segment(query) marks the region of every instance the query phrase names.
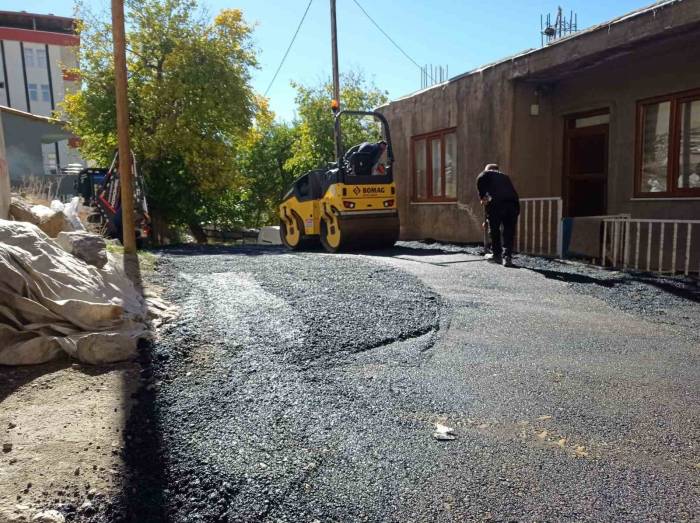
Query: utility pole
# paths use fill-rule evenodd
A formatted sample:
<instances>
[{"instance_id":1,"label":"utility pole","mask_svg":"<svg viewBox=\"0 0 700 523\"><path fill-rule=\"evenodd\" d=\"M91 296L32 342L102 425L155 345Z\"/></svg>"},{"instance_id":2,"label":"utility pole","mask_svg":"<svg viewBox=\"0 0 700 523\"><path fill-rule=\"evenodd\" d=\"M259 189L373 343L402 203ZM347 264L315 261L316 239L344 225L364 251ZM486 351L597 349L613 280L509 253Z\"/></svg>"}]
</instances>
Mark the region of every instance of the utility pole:
<instances>
[{"instance_id":1,"label":"utility pole","mask_svg":"<svg viewBox=\"0 0 700 523\"><path fill-rule=\"evenodd\" d=\"M129 122L127 88L127 76L125 42L124 0L111 0L115 74L116 108L118 143L118 167L121 189L121 208L123 232L123 244L125 253L134 254L136 250L134 214L134 198L133 179L131 169L131 158L129 140Z\"/></svg>"},{"instance_id":2,"label":"utility pole","mask_svg":"<svg viewBox=\"0 0 700 523\"><path fill-rule=\"evenodd\" d=\"M338 58L337 35L336 12L336 0L330 0L331 17L332 63L333 98L332 107L334 113L340 112L340 96L339 73ZM335 136L336 155L339 159L341 153L340 149L341 145L339 136Z\"/></svg>"}]
</instances>

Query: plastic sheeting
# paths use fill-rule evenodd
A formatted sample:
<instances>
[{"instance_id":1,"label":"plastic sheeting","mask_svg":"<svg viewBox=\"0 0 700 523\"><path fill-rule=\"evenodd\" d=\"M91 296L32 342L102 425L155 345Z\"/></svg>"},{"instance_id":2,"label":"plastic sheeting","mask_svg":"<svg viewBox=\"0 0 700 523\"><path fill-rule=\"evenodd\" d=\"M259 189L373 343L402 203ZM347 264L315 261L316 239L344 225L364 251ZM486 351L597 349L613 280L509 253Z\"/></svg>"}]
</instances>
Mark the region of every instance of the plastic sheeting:
<instances>
[{"instance_id":1,"label":"plastic sheeting","mask_svg":"<svg viewBox=\"0 0 700 523\"><path fill-rule=\"evenodd\" d=\"M146 308L143 299L123 272L110 265L101 270L87 264L64 251L35 225L24 222L0 220L0 365L38 364L57 358L64 352L81 361L93 364L113 362L132 358L136 353L138 339L149 334L146 325Z\"/></svg>"}]
</instances>

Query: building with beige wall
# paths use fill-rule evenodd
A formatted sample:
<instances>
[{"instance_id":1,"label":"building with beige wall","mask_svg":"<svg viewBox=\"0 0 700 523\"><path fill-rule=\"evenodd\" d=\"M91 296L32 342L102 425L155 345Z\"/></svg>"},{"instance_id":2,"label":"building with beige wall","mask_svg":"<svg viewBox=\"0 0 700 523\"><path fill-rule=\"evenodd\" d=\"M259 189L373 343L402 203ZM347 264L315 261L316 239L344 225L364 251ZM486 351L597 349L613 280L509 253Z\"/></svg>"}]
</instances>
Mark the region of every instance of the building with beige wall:
<instances>
[{"instance_id":1,"label":"building with beige wall","mask_svg":"<svg viewBox=\"0 0 700 523\"><path fill-rule=\"evenodd\" d=\"M700 0L667 0L554 42L450 79L446 82L391 102L380 109L389 121L392 132L402 238L476 242L482 238L481 224L483 216L475 190L475 178L487 162L497 162L512 178L522 198L562 197L564 218L623 214L642 219L700 220ZM700 225L689 231L694 251L700 250ZM685 235L673 241L686 242ZM672 241L669 229L665 242Z\"/></svg>"}]
</instances>

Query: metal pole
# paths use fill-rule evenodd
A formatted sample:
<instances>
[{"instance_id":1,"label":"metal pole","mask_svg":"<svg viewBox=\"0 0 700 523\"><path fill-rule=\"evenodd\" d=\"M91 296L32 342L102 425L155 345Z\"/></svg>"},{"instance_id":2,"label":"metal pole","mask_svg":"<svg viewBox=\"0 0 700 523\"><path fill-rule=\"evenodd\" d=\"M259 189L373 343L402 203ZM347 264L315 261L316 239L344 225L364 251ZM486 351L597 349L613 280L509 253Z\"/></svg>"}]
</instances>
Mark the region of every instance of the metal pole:
<instances>
[{"instance_id":1,"label":"metal pole","mask_svg":"<svg viewBox=\"0 0 700 523\"><path fill-rule=\"evenodd\" d=\"M121 184L121 207L123 231L123 244L125 253L132 254L136 252L134 217L134 198L130 156L129 133L129 123L127 89L127 75L125 45L124 9L123 0L111 0L115 74L116 109L119 158L118 170Z\"/></svg>"},{"instance_id":2,"label":"metal pole","mask_svg":"<svg viewBox=\"0 0 700 523\"><path fill-rule=\"evenodd\" d=\"M688 222L687 229L686 248L685 257L685 262L684 273L687 277L689 273L690 251L692 231L692 224Z\"/></svg>"},{"instance_id":3,"label":"metal pole","mask_svg":"<svg viewBox=\"0 0 700 523\"><path fill-rule=\"evenodd\" d=\"M331 17L332 63L333 98L338 105L334 105L334 110L336 113L341 110L340 103L339 67L338 62L337 34L336 13L336 0L330 0ZM336 156L339 162L342 155L341 147L342 147L339 133L336 132L334 137L336 152Z\"/></svg>"},{"instance_id":4,"label":"metal pole","mask_svg":"<svg viewBox=\"0 0 700 523\"><path fill-rule=\"evenodd\" d=\"M548 212L547 215L547 254L551 255L552 253L551 243L552 237L552 201L551 199L547 201Z\"/></svg>"},{"instance_id":5,"label":"metal pole","mask_svg":"<svg viewBox=\"0 0 700 523\"><path fill-rule=\"evenodd\" d=\"M625 220L624 239L623 264L623 269L627 269L629 263L630 247L630 239L631 225L629 220Z\"/></svg>"},{"instance_id":6,"label":"metal pole","mask_svg":"<svg viewBox=\"0 0 700 523\"><path fill-rule=\"evenodd\" d=\"M539 226L540 224L539 231L539 252L543 254L543 238L544 216L544 209L545 201L541 199L540 204L540 219Z\"/></svg>"},{"instance_id":7,"label":"metal pole","mask_svg":"<svg viewBox=\"0 0 700 523\"><path fill-rule=\"evenodd\" d=\"M663 258L664 242L665 222L660 222L661 229L660 233L659 256L659 265L658 272L661 273L663 272Z\"/></svg>"},{"instance_id":8,"label":"metal pole","mask_svg":"<svg viewBox=\"0 0 700 523\"><path fill-rule=\"evenodd\" d=\"M607 229L608 221L603 218L603 239L602 243L601 262L601 267L605 267L606 263L607 247L607 233L608 227Z\"/></svg>"},{"instance_id":9,"label":"metal pole","mask_svg":"<svg viewBox=\"0 0 700 523\"><path fill-rule=\"evenodd\" d=\"M635 259L635 270L639 270L639 256L640 246L641 226L641 222L637 222L636 225L637 225L636 230L636 236Z\"/></svg>"},{"instance_id":10,"label":"metal pole","mask_svg":"<svg viewBox=\"0 0 700 523\"><path fill-rule=\"evenodd\" d=\"M646 268L647 272L650 272L651 268L651 252L652 234L653 222L649 222L648 225L647 248L647 263Z\"/></svg>"},{"instance_id":11,"label":"metal pole","mask_svg":"<svg viewBox=\"0 0 700 523\"><path fill-rule=\"evenodd\" d=\"M676 262L677 252L676 254L677 247L678 223L676 222L673 227L672 253L671 274L675 276L676 270Z\"/></svg>"},{"instance_id":12,"label":"metal pole","mask_svg":"<svg viewBox=\"0 0 700 523\"><path fill-rule=\"evenodd\" d=\"M524 212L524 217L523 222L524 226L523 243L523 252L529 253L528 248L528 219L529 201L525 199Z\"/></svg>"},{"instance_id":13,"label":"metal pole","mask_svg":"<svg viewBox=\"0 0 700 523\"><path fill-rule=\"evenodd\" d=\"M339 70L338 61L337 35L336 12L336 0L330 0L331 16L331 27L332 49L333 96L336 101L340 102Z\"/></svg>"}]
</instances>

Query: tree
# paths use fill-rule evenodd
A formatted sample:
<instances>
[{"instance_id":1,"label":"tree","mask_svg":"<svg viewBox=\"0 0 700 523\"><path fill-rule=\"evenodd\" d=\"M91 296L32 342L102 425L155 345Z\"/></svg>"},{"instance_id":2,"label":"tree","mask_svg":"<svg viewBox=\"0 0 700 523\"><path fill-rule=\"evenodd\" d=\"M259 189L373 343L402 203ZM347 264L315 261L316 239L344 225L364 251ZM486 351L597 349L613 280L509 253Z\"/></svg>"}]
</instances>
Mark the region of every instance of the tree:
<instances>
[{"instance_id":1,"label":"tree","mask_svg":"<svg viewBox=\"0 0 700 523\"><path fill-rule=\"evenodd\" d=\"M259 226L268 224L277 223L277 208L284 194L296 177L295 173L286 167L287 162L291 158L295 136L295 128L285 123L269 121L257 127L250 137L249 141L243 149L239 158L239 165L241 170L246 176L246 189L247 195L244 213L247 226Z\"/></svg>"},{"instance_id":2,"label":"tree","mask_svg":"<svg viewBox=\"0 0 700 523\"><path fill-rule=\"evenodd\" d=\"M127 0L127 51L128 55L131 144L145 179L154 221L177 225L188 225L199 240L203 239L200 223L220 220L219 212L224 212L220 200L241 184L241 174L237 167L237 150L247 138L251 123L259 107L250 83L251 70L258 66L251 40L252 27L244 21L241 10L225 9L211 22L205 21L198 11L195 0ZM109 23L92 20L80 28L79 70L83 85L81 90L67 96L62 108L66 115L72 132L81 137L81 154L105 166L110 160L116 146L115 104L111 33Z\"/></svg>"},{"instance_id":3,"label":"tree","mask_svg":"<svg viewBox=\"0 0 700 523\"><path fill-rule=\"evenodd\" d=\"M295 122L295 137L292 155L285 165L287 169L299 175L306 171L323 166L328 162L335 160L334 143L334 117L331 109L332 85L329 81L320 85L310 87L295 83L292 85L297 89L296 101L299 119ZM387 93L378 89L372 85L368 85L361 73L351 72L341 77L341 108L346 109L371 111L388 101ZM365 120L348 118L342 121L343 141L346 149L350 146L366 141L375 141L379 138L377 126Z\"/></svg>"},{"instance_id":4,"label":"tree","mask_svg":"<svg viewBox=\"0 0 700 523\"><path fill-rule=\"evenodd\" d=\"M225 225L259 226L278 222L278 205L293 180L308 170L322 166L334 159L333 116L330 106L332 87L328 82L320 85L310 87L295 83L298 118L291 124L276 122L272 113L268 111L266 101L259 101L255 122L243 144L239 149L238 164L244 183L236 190L230 191L222 203L230 210L225 214L233 220ZM386 101L386 95L373 87L368 87L361 74L351 73L343 78L342 100L344 107L349 109L372 110ZM379 138L377 127L365 121L347 120L343 122L344 143L348 146Z\"/></svg>"},{"instance_id":5,"label":"tree","mask_svg":"<svg viewBox=\"0 0 700 523\"><path fill-rule=\"evenodd\" d=\"M224 228L257 227L277 222L277 208L282 197L295 177L284 165L291 155L295 128L283 122L275 122L273 113L268 111L266 100L261 100L254 124L237 151L237 165L241 175L240 184L223 193L220 199L214 203L216 208L212 213L219 217L217 224Z\"/></svg>"}]
</instances>

